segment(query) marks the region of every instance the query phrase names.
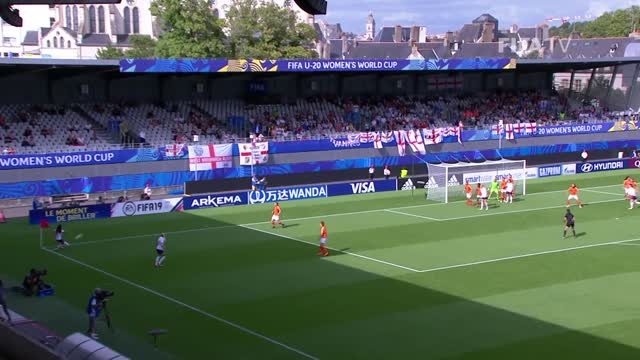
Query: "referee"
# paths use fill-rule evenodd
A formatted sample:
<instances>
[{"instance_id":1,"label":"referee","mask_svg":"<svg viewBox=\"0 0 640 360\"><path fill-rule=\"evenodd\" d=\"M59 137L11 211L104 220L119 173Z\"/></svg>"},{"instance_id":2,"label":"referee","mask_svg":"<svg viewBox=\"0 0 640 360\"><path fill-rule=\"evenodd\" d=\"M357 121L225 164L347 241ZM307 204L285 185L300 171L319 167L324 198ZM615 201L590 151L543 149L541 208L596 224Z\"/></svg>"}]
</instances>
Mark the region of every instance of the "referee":
<instances>
[{"instance_id":1,"label":"referee","mask_svg":"<svg viewBox=\"0 0 640 360\"><path fill-rule=\"evenodd\" d=\"M566 213L564 217L564 224L565 222L564 230L563 239L566 239L567 235L567 232L569 228L573 231L572 232L574 238L576 237L575 226L575 216L571 213L570 209L566 209Z\"/></svg>"}]
</instances>

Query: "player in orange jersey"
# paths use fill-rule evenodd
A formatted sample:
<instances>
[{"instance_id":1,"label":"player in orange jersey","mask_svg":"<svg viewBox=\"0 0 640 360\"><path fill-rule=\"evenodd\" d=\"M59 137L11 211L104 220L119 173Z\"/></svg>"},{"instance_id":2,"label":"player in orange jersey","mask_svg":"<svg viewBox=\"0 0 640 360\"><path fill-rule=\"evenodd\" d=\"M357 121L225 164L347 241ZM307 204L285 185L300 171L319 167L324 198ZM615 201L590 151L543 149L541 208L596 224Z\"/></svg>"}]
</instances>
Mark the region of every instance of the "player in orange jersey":
<instances>
[{"instance_id":1,"label":"player in orange jersey","mask_svg":"<svg viewBox=\"0 0 640 360\"><path fill-rule=\"evenodd\" d=\"M479 183L478 182L476 189L476 206L480 206L481 204L481 189L482 185Z\"/></svg>"},{"instance_id":2,"label":"player in orange jersey","mask_svg":"<svg viewBox=\"0 0 640 360\"><path fill-rule=\"evenodd\" d=\"M464 186L464 191L466 195L467 203L466 201L467 206L473 206L472 195L472 188L468 180L467 180Z\"/></svg>"},{"instance_id":3,"label":"player in orange jersey","mask_svg":"<svg viewBox=\"0 0 640 360\"><path fill-rule=\"evenodd\" d=\"M500 192L501 192L500 202L506 202L506 196L507 180L503 177L500 183Z\"/></svg>"},{"instance_id":4,"label":"player in orange jersey","mask_svg":"<svg viewBox=\"0 0 640 360\"><path fill-rule=\"evenodd\" d=\"M318 255L324 257L329 256L329 251L326 246L327 237L327 233L326 226L323 220L319 223L321 224L320 239L320 249Z\"/></svg>"},{"instance_id":5,"label":"player in orange jersey","mask_svg":"<svg viewBox=\"0 0 640 360\"><path fill-rule=\"evenodd\" d=\"M567 207L571 207L571 200L575 200L577 204L581 209L582 207L582 203L579 198L578 195L579 190L576 184L572 184L569 188L568 190L569 194L567 202Z\"/></svg>"},{"instance_id":6,"label":"player in orange jersey","mask_svg":"<svg viewBox=\"0 0 640 360\"><path fill-rule=\"evenodd\" d=\"M271 224L272 222L272 227L275 228L276 223L284 228L285 225L283 223L280 219L281 209L279 205L280 204L276 202L272 213L272 217Z\"/></svg>"}]
</instances>

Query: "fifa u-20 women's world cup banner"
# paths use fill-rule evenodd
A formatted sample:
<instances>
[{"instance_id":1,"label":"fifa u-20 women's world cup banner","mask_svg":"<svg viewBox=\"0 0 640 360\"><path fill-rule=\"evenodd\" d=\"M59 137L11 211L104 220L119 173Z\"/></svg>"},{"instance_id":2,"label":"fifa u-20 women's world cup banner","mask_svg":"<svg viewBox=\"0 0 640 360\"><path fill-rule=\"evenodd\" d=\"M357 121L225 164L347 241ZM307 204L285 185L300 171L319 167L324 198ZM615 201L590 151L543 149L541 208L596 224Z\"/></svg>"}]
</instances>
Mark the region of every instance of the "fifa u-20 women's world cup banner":
<instances>
[{"instance_id":1,"label":"fifa u-20 women's world cup banner","mask_svg":"<svg viewBox=\"0 0 640 360\"><path fill-rule=\"evenodd\" d=\"M240 159L240 165L246 166L255 165L259 165L264 164L268 162L269 146L269 142L259 142L255 143L244 143L238 144Z\"/></svg>"},{"instance_id":2,"label":"fifa u-20 women's world cup banner","mask_svg":"<svg viewBox=\"0 0 640 360\"><path fill-rule=\"evenodd\" d=\"M120 60L120 72L175 73L195 72L200 73L223 72L354 72L391 71L421 71L464 70L490 70L515 69L516 65L515 59L503 58L461 59L434 59L420 60L398 59L368 59L364 60L344 59L331 60L327 59L273 60L245 59L128 59Z\"/></svg>"},{"instance_id":3,"label":"fifa u-20 women's world cup banner","mask_svg":"<svg viewBox=\"0 0 640 360\"><path fill-rule=\"evenodd\" d=\"M214 145L197 145L188 147L189 157L190 171L204 171L225 168L231 168L233 165L233 151L232 153L233 145L231 144L216 144Z\"/></svg>"}]
</instances>

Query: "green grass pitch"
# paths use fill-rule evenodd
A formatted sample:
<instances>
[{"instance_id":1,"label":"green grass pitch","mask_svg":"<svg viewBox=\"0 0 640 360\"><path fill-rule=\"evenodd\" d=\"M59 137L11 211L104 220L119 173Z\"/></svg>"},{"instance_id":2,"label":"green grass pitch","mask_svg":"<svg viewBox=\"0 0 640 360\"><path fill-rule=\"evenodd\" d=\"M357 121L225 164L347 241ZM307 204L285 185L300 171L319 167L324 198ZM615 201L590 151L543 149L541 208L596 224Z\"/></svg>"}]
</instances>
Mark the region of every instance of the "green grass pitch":
<instances>
[{"instance_id":1,"label":"green grass pitch","mask_svg":"<svg viewBox=\"0 0 640 360\"><path fill-rule=\"evenodd\" d=\"M39 228L26 225L22 219L3 224L0 276L11 284L18 283L30 267L48 268L47 280L57 286L56 296L42 299L11 295L8 302L15 310L38 319L61 334L87 330L87 320L84 311L92 289L99 286L116 292L109 305L114 327L112 332L99 322L100 340L134 359L574 359L639 359L640 351L640 210L630 210L623 198L622 181L625 175L638 176L635 170L530 180L526 196L511 204L492 203L489 212L467 207L463 202L440 204L427 202L421 192L394 192L281 203L285 229L270 226L271 204L72 223L65 224L66 234L73 246L58 252L40 248ZM562 239L562 225L568 185L578 183L585 208L574 208L578 238ZM160 231L167 233L167 260L163 269L153 267L155 242ZM320 220L327 222L331 257L316 257ZM168 329L155 350L147 332L155 328ZM44 237L44 246L54 247L52 229Z\"/></svg>"}]
</instances>

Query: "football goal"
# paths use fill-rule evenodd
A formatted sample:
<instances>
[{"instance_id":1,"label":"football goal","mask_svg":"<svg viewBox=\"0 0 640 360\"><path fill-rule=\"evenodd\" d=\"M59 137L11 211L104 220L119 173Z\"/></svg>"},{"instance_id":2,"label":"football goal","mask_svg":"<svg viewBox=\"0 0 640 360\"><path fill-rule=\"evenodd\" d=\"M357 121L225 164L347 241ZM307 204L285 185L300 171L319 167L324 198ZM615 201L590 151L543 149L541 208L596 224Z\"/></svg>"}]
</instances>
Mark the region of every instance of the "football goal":
<instances>
[{"instance_id":1,"label":"football goal","mask_svg":"<svg viewBox=\"0 0 640 360\"><path fill-rule=\"evenodd\" d=\"M478 183L482 183L488 188L491 182L496 178L500 179L512 176L515 184L514 189L516 195L526 195L526 179L527 177L525 160L499 160L497 161L487 161L480 163L456 163L450 164L446 163L432 164L428 163L428 179L424 182L424 186L427 192L427 199L445 203L465 199L464 184L468 181L473 189L475 198L475 189Z\"/></svg>"}]
</instances>

